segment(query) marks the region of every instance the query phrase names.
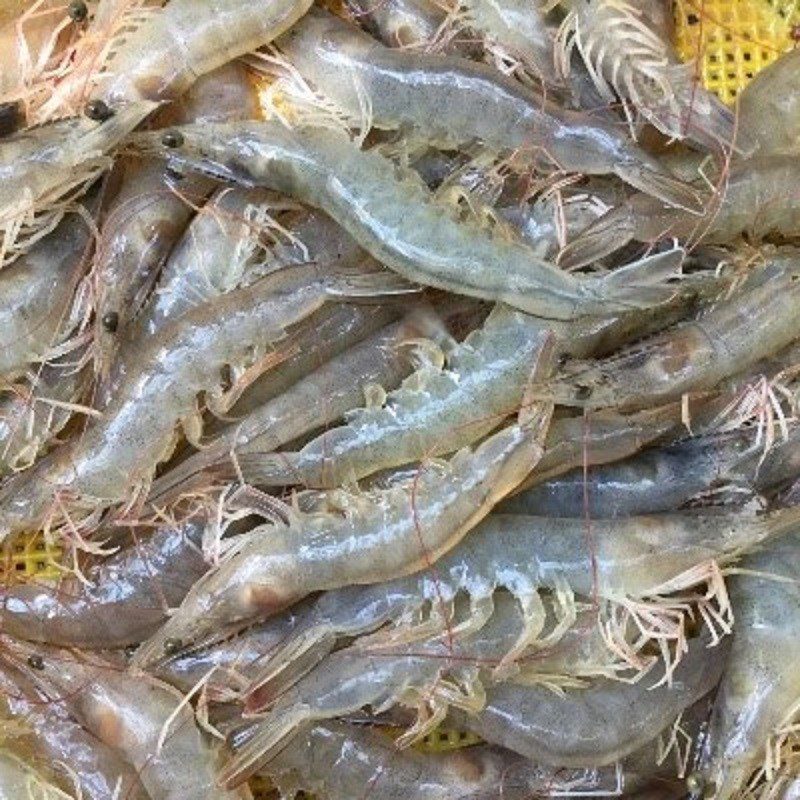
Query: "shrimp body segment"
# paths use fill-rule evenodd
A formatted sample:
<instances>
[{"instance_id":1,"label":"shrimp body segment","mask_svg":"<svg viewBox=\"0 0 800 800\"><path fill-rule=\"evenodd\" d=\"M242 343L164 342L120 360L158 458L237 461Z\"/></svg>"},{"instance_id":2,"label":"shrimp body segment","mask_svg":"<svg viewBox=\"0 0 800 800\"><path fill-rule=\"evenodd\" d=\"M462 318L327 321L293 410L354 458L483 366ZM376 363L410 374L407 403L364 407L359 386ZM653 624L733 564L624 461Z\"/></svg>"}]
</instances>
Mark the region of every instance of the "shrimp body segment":
<instances>
[{"instance_id":1,"label":"shrimp body segment","mask_svg":"<svg viewBox=\"0 0 800 800\"><path fill-rule=\"evenodd\" d=\"M661 261L634 264L603 277L578 278L556 269L522 243L484 234L477 226L461 223L433 202L432 195L415 173L400 170L377 152L363 152L345 137L329 129L288 130L275 121L232 125L184 126L176 130L182 144L175 148L164 147L157 134L140 134L136 142L143 151L164 153L173 162L248 184L268 186L325 211L377 260L412 281L470 296L504 302L523 311L548 318L569 319L586 315L600 315L655 305L669 300L676 290L662 282L676 274L675 264Z\"/></svg>"}]
</instances>

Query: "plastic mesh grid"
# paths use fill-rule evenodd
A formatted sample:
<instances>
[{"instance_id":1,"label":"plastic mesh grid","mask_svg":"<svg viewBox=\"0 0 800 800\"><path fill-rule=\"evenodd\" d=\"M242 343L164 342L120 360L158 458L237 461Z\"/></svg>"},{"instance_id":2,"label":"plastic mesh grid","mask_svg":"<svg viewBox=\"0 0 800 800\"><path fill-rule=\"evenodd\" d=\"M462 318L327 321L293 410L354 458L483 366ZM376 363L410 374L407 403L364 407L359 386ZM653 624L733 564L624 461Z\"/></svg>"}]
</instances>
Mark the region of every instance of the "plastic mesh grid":
<instances>
[{"instance_id":1,"label":"plastic mesh grid","mask_svg":"<svg viewBox=\"0 0 800 800\"><path fill-rule=\"evenodd\" d=\"M705 87L714 92L726 103L734 102L738 93L759 71L797 44L792 35L800 21L800 0L675 0L675 43L681 59L697 64L698 76Z\"/></svg>"},{"instance_id":2,"label":"plastic mesh grid","mask_svg":"<svg viewBox=\"0 0 800 800\"><path fill-rule=\"evenodd\" d=\"M18 535L4 553L0 562L0 580L5 586L18 582L31 579L35 577L39 579L57 579L61 574L56 567L61 554L60 550L53 545L46 543L41 533Z\"/></svg>"}]
</instances>

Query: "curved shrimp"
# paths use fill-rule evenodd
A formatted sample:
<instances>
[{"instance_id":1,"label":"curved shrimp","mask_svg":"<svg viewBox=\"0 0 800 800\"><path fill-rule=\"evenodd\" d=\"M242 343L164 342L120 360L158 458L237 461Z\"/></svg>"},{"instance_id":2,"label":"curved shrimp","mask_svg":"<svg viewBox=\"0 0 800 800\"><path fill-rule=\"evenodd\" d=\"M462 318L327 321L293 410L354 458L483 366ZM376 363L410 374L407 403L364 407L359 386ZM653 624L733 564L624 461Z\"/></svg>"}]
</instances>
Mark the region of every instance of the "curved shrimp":
<instances>
[{"instance_id":1,"label":"curved shrimp","mask_svg":"<svg viewBox=\"0 0 800 800\"><path fill-rule=\"evenodd\" d=\"M579 278L556 270L519 242L485 235L479 228L461 223L433 204L431 194L416 174L406 170L396 179L397 167L376 152L362 152L345 137L327 129L288 130L275 121L235 125L184 126L167 134L141 134L136 141L141 151L166 153L171 161L246 183L267 186L323 209L377 260L411 280L470 296L499 301L547 318L570 319L584 315L620 312L667 302L675 290L662 282L674 274L674 264L659 261L634 264L606 276Z\"/></svg>"},{"instance_id":2,"label":"curved shrimp","mask_svg":"<svg viewBox=\"0 0 800 800\"><path fill-rule=\"evenodd\" d=\"M191 707L184 704L184 698L178 691L147 675L137 675L136 679L103 661L90 661L69 652L7 640L4 644L21 664L26 674L49 696L59 697L86 729L132 764L151 800L184 800L189 797L199 800L245 800L251 797L249 790L225 791L217 786L214 772L215 752L198 729Z\"/></svg>"},{"instance_id":3,"label":"curved shrimp","mask_svg":"<svg viewBox=\"0 0 800 800\"><path fill-rule=\"evenodd\" d=\"M615 174L631 185L670 204L697 213L701 199L696 190L668 173L656 160L631 143L613 127L585 113L561 109L546 104L519 83L488 66L457 57L432 55L387 48L333 15L314 8L275 43L297 71L348 117L357 121L366 113L369 123L381 129L411 128L414 135L439 146L463 146L477 139L494 151L516 151L517 158L554 163L558 169L586 174Z\"/></svg>"},{"instance_id":4,"label":"curved shrimp","mask_svg":"<svg viewBox=\"0 0 800 800\"><path fill-rule=\"evenodd\" d=\"M472 451L464 448L447 462L422 466L412 479L390 489L358 494L342 491L329 494L330 510L306 513L287 508L288 524L256 529L192 590L178 611L157 634L141 646L133 661L141 666L162 660L168 640L190 647L217 640L225 630L243 626L254 619L270 615L314 591L352 584L375 583L414 573L437 560L463 538L527 474L538 459L552 409L547 402L524 404L519 421L490 436ZM532 373L539 378L550 366L551 336L539 336L540 355Z\"/></svg>"},{"instance_id":5,"label":"curved shrimp","mask_svg":"<svg viewBox=\"0 0 800 800\"><path fill-rule=\"evenodd\" d=\"M52 452L32 469L11 479L3 489L0 528L3 534L65 519L71 527L77 520L73 515L89 509L92 515L116 501L128 499L150 483L155 466L172 452L175 444L175 429L179 421L190 437L196 440L202 430L197 405L198 394L204 392L206 405L224 410L227 398L224 390L223 367L230 366L234 392L239 371L258 363L264 368L272 358L267 349L286 336L284 329L308 316L331 299L408 291L408 286L389 273L376 273L358 276L320 276L313 266L282 272L189 311L141 347L134 341L126 352L123 383L101 417L88 427L84 434Z\"/></svg>"},{"instance_id":6,"label":"curved shrimp","mask_svg":"<svg viewBox=\"0 0 800 800\"><path fill-rule=\"evenodd\" d=\"M800 654L797 626L800 619L800 590L796 581L800 564L800 538L796 528L791 534L766 545L762 551L748 557L742 564L742 574L731 577L730 588L736 619L731 655L723 678L709 729L709 752L700 772L707 781L707 792L717 800L726 800L737 795L744 787L752 772L763 763L770 739L782 725L791 722L800 705L800 675L796 667Z\"/></svg>"},{"instance_id":7,"label":"curved shrimp","mask_svg":"<svg viewBox=\"0 0 800 800\"><path fill-rule=\"evenodd\" d=\"M755 240L775 233L787 238L796 237L800 231L800 199L796 189L800 172L796 156L778 155L751 158L744 162L733 165L728 176L701 217L671 209L643 194L633 195L622 205L607 212L562 249L557 262L570 269L589 264L617 250L632 241L651 243L664 239L675 238L685 241L726 244L733 242L744 233Z\"/></svg>"}]
</instances>

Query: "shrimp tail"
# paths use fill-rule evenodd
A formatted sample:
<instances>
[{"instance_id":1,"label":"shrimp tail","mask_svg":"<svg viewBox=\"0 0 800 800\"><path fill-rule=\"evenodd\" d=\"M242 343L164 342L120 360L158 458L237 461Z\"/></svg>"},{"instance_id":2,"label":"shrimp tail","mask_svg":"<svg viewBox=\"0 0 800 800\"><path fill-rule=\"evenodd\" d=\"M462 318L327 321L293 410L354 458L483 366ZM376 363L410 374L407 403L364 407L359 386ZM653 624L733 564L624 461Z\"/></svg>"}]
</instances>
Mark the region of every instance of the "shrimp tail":
<instances>
[{"instance_id":1,"label":"shrimp tail","mask_svg":"<svg viewBox=\"0 0 800 800\"><path fill-rule=\"evenodd\" d=\"M570 270L585 266L613 253L630 242L635 238L635 219L630 207L625 204L611 210L599 218L580 233L576 239L565 246L558 255L558 263L561 268Z\"/></svg>"},{"instance_id":2,"label":"shrimp tail","mask_svg":"<svg viewBox=\"0 0 800 800\"><path fill-rule=\"evenodd\" d=\"M672 250L644 257L599 279L600 291L602 295L624 307L631 308L646 308L670 301L677 291L676 286L666 282L680 276L682 263L685 257L685 251L680 247Z\"/></svg>"},{"instance_id":3,"label":"shrimp tail","mask_svg":"<svg viewBox=\"0 0 800 800\"><path fill-rule=\"evenodd\" d=\"M680 208L694 214L700 214L704 211L703 195L693 186L667 172L655 161L645 161L640 157L622 158L614 164L614 173L628 184L672 207Z\"/></svg>"},{"instance_id":4,"label":"shrimp tail","mask_svg":"<svg viewBox=\"0 0 800 800\"><path fill-rule=\"evenodd\" d=\"M421 288L396 274L388 271L361 273L356 274L344 272L335 273L331 277L326 289L330 296L340 298L359 298L378 297L387 295L410 294L421 292Z\"/></svg>"}]
</instances>

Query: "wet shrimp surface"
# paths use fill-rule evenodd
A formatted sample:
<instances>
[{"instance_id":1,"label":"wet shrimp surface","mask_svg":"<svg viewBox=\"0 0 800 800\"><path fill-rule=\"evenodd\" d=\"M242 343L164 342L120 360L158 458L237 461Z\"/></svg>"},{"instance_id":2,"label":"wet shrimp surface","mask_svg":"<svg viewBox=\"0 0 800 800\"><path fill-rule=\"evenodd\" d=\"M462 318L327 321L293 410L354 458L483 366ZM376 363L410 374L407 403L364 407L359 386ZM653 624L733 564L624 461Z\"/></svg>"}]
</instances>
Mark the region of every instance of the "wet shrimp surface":
<instances>
[{"instance_id":1,"label":"wet shrimp surface","mask_svg":"<svg viewBox=\"0 0 800 800\"><path fill-rule=\"evenodd\" d=\"M336 4L296 0L31 0L0 7L0 731L0 798L63 800L500 800L574 796L781 800L800 797L800 224L797 50L777 59L727 108L678 57L671 42L670 0L392 0Z\"/></svg>"}]
</instances>

